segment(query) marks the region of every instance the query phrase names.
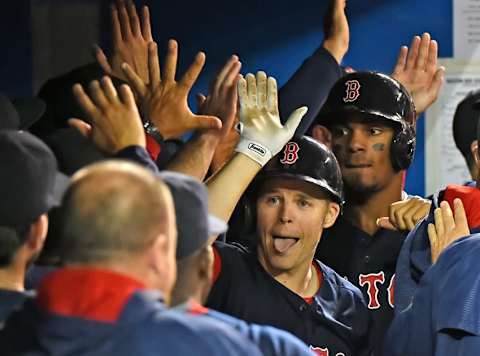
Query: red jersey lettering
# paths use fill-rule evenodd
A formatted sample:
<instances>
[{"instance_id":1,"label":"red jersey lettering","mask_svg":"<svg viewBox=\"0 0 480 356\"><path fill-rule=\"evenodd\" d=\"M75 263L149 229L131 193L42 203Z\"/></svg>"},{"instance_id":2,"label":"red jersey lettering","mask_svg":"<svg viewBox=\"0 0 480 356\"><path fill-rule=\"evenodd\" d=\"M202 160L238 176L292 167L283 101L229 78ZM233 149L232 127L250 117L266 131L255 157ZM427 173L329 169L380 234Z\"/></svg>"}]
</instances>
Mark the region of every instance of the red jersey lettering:
<instances>
[{"instance_id":1,"label":"red jersey lettering","mask_svg":"<svg viewBox=\"0 0 480 356\"><path fill-rule=\"evenodd\" d=\"M367 285L367 292L369 299L368 308L372 310L380 308L380 304L378 298L379 288L377 284L379 283L382 284L385 282L385 276L383 270L382 272L376 273L367 274L367 275L360 274L359 279L359 285L363 287L363 286Z\"/></svg>"},{"instance_id":2,"label":"red jersey lettering","mask_svg":"<svg viewBox=\"0 0 480 356\"><path fill-rule=\"evenodd\" d=\"M387 292L388 290L388 300L389 304L393 309L394 305L394 298L395 280L395 275L393 275L390 281L390 282Z\"/></svg>"}]
</instances>

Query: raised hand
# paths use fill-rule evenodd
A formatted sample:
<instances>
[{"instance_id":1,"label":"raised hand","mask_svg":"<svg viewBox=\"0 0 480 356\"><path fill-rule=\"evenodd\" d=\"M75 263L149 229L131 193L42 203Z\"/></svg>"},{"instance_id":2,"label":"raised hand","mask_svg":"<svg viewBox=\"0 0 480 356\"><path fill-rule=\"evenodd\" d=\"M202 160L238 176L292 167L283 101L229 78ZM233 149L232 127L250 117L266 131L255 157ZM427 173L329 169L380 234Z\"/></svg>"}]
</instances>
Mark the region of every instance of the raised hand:
<instances>
[{"instance_id":1,"label":"raised hand","mask_svg":"<svg viewBox=\"0 0 480 356\"><path fill-rule=\"evenodd\" d=\"M238 92L240 104L240 141L236 147L236 151L244 154L263 166L275 155L279 152L282 148L292 137L302 118L307 112L307 107L302 107L295 110L287 120L284 126L282 126L279 115L278 106L277 83L273 77L267 77L264 72L257 72L256 78L252 73L247 74L246 78L241 78L238 83Z\"/></svg>"},{"instance_id":2,"label":"raised hand","mask_svg":"<svg viewBox=\"0 0 480 356\"><path fill-rule=\"evenodd\" d=\"M445 67L437 67L438 49L438 45L436 41L431 39L429 33L424 33L421 38L416 35L412 40L410 47L402 46L399 53L396 65L391 76L403 84L413 97L417 113L423 113L437 98L443 82Z\"/></svg>"},{"instance_id":3,"label":"raised hand","mask_svg":"<svg viewBox=\"0 0 480 356\"><path fill-rule=\"evenodd\" d=\"M349 26L345 12L346 0L331 0L330 2L329 9L324 19L324 38L323 47L328 50L337 61L340 64L349 47Z\"/></svg>"},{"instance_id":4,"label":"raised hand","mask_svg":"<svg viewBox=\"0 0 480 356\"><path fill-rule=\"evenodd\" d=\"M193 114L188 105L187 98L192 87L199 75L205 62L205 54L201 52L197 54L194 61L179 81L175 81L178 51L178 46L176 40L170 40L168 44L168 50L163 68L163 73L161 74L156 42L151 42L148 47L148 57L149 83L145 82L133 69L128 63L123 63L122 68L128 81L136 93L144 119L150 120L158 129L164 139L178 138L190 130L209 129L221 130L222 122L215 116Z\"/></svg>"},{"instance_id":5,"label":"raised hand","mask_svg":"<svg viewBox=\"0 0 480 356\"><path fill-rule=\"evenodd\" d=\"M118 94L109 77L103 77L100 83L95 80L90 85L88 96L83 87L79 84L74 85L73 90L74 96L77 102L86 115L86 122L77 118L69 120L70 125L76 128L85 136L91 139L97 148L105 153L114 154L120 150L129 146L136 145L144 147L146 145L143 127L131 89L126 85L122 85Z\"/></svg>"},{"instance_id":6,"label":"raised hand","mask_svg":"<svg viewBox=\"0 0 480 356\"><path fill-rule=\"evenodd\" d=\"M133 69L145 82L149 82L148 71L148 44L153 40L151 30L149 10L147 6L142 6L142 17L139 19L135 6L132 0L117 0L117 2L111 6L111 13L113 44L113 52L111 57L110 64L103 51L98 45L94 45L94 55L97 61L106 74L125 80L125 76L120 66L124 63L128 63Z\"/></svg>"},{"instance_id":7,"label":"raised hand","mask_svg":"<svg viewBox=\"0 0 480 356\"><path fill-rule=\"evenodd\" d=\"M435 224L428 224L428 235L431 247L431 257L432 263L435 263L442 252L455 241L470 234L468 223L462 201L458 198L454 200L454 213L453 215L449 204L445 201L441 202L440 208L435 209L434 216Z\"/></svg>"},{"instance_id":8,"label":"raised hand","mask_svg":"<svg viewBox=\"0 0 480 356\"><path fill-rule=\"evenodd\" d=\"M389 208L389 217L382 217L377 220L377 225L380 227L393 230L400 230L409 231L413 229L417 223L419 221L428 215L431 205L431 201L417 196L415 196L404 200L392 203Z\"/></svg>"}]
</instances>

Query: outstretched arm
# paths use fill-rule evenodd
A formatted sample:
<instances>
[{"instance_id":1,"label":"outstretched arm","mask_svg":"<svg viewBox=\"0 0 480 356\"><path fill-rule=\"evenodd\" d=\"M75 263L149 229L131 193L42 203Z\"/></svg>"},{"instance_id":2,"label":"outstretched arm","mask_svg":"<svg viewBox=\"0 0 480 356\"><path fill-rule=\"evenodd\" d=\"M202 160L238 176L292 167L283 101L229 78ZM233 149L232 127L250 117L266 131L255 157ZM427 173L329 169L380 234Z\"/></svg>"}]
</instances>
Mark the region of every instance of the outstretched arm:
<instances>
[{"instance_id":1,"label":"outstretched arm","mask_svg":"<svg viewBox=\"0 0 480 356\"><path fill-rule=\"evenodd\" d=\"M260 169L275 155L277 154L293 135L308 108L302 107L294 111L283 126L280 122L277 101L277 88L275 79L271 77L267 78L265 72L258 72L256 77L252 74L248 74L245 79L241 78L238 84L238 92L240 104L241 137L234 156L220 171L207 182L209 193L209 209L212 214L227 222L241 196Z\"/></svg>"},{"instance_id":2,"label":"outstretched arm","mask_svg":"<svg viewBox=\"0 0 480 356\"><path fill-rule=\"evenodd\" d=\"M306 133L324 103L333 84L342 76L343 72L339 65L348 48L349 42L349 27L345 12L345 0L331 0L329 10L326 15L324 21L324 40L321 47L310 57L306 59L284 86L279 90L279 106L282 117L291 112L296 108L303 105L308 106L309 110L296 132L296 136L301 136Z\"/></svg>"},{"instance_id":3,"label":"outstretched arm","mask_svg":"<svg viewBox=\"0 0 480 356\"><path fill-rule=\"evenodd\" d=\"M106 74L125 80L126 78L120 66L124 63L128 63L145 82L149 82L147 52L148 44L153 40L151 30L149 10L147 6L142 6L141 19L138 15L134 4L132 0L117 0L116 4L112 4L111 11L113 52L109 62L103 50L98 45L94 45L94 55L97 61Z\"/></svg>"},{"instance_id":4,"label":"outstretched arm","mask_svg":"<svg viewBox=\"0 0 480 356\"><path fill-rule=\"evenodd\" d=\"M396 65L391 76L403 84L412 96L416 107L417 114L424 112L437 98L443 82L445 69L446 68L437 66L438 52L438 45L436 41L431 39L430 34L424 33L421 38L416 35L412 40L410 47L402 46L399 53Z\"/></svg>"}]
</instances>

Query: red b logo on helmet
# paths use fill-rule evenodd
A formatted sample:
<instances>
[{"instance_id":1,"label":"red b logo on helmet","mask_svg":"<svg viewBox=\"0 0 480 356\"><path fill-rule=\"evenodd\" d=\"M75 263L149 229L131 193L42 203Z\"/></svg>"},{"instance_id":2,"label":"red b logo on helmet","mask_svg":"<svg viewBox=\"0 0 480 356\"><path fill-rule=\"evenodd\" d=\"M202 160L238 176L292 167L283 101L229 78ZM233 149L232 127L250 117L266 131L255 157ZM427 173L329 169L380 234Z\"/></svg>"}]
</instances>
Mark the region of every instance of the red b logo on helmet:
<instances>
[{"instance_id":1,"label":"red b logo on helmet","mask_svg":"<svg viewBox=\"0 0 480 356\"><path fill-rule=\"evenodd\" d=\"M285 146L283 153L283 157L280 161L280 163L285 164L289 164L289 165L293 164L297 161L299 157L298 152L300 149L299 145L295 142L288 142Z\"/></svg>"},{"instance_id":2,"label":"red b logo on helmet","mask_svg":"<svg viewBox=\"0 0 480 356\"><path fill-rule=\"evenodd\" d=\"M344 98L343 99L344 102L352 102L356 100L357 100L360 95L360 91L361 86L358 80L350 80L345 83L346 87L346 94Z\"/></svg>"}]
</instances>

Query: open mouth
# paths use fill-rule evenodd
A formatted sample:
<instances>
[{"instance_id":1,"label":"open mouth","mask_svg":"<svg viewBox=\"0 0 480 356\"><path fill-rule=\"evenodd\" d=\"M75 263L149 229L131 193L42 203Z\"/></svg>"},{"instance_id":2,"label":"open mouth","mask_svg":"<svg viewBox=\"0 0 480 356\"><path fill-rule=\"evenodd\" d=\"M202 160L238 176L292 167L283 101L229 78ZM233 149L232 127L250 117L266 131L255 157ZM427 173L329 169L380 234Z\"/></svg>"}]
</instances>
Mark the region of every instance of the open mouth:
<instances>
[{"instance_id":1,"label":"open mouth","mask_svg":"<svg viewBox=\"0 0 480 356\"><path fill-rule=\"evenodd\" d=\"M300 239L296 237L272 235L273 241L273 246L275 251L280 254L284 254L285 253L295 245L299 240Z\"/></svg>"}]
</instances>

